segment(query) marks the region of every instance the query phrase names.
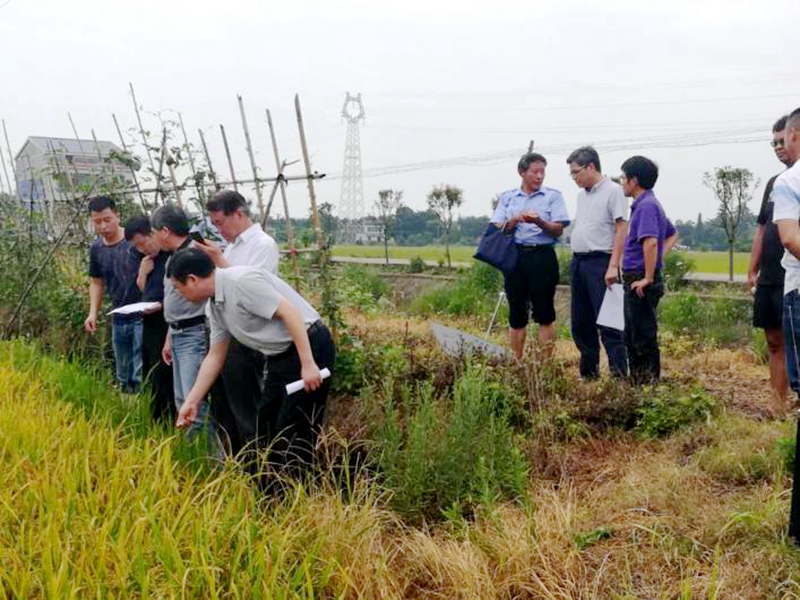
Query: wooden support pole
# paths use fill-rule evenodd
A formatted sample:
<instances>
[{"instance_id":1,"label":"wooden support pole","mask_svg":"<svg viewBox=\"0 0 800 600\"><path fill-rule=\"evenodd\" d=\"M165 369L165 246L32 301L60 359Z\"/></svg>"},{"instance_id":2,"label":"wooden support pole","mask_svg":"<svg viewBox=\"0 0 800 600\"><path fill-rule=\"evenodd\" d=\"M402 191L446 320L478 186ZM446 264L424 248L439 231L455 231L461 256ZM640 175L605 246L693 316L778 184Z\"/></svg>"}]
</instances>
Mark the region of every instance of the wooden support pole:
<instances>
[{"instance_id":1,"label":"wooden support pole","mask_svg":"<svg viewBox=\"0 0 800 600\"><path fill-rule=\"evenodd\" d=\"M3 166L3 171L5 176L5 180L8 190L8 195L14 196L14 195L8 175L7 167L4 159L2 150L0 147L0 162ZM5 191L5 186L3 186L3 191ZM2 182L2 178L0 178L0 182Z\"/></svg>"},{"instance_id":2,"label":"wooden support pole","mask_svg":"<svg viewBox=\"0 0 800 600\"><path fill-rule=\"evenodd\" d=\"M311 169L303 123L301 107L298 93L295 96L295 103L296 113L304 163L307 177L307 184L310 198L312 217L312 221L316 240L321 256L320 261L324 262L326 259L324 250L326 246L317 207L316 198L313 181L314 178Z\"/></svg>"},{"instance_id":3,"label":"wooden support pole","mask_svg":"<svg viewBox=\"0 0 800 600\"><path fill-rule=\"evenodd\" d=\"M145 200L138 182L138 178L136 174L136 170L131 162L129 166L135 188L139 197L142 208L146 213L148 210ZM122 134L118 121L114 113L112 113L112 117L119 136L122 149L127 154L126 158L133 160L133 156L128 151L127 145Z\"/></svg>"},{"instance_id":4,"label":"wooden support pole","mask_svg":"<svg viewBox=\"0 0 800 600\"><path fill-rule=\"evenodd\" d=\"M263 197L256 164L249 130L246 117L242 96L237 94L237 96L246 143L246 147L249 157L255 183L255 191L257 199L258 209L258 220L264 219L265 212L264 211Z\"/></svg>"},{"instance_id":5,"label":"wooden support pole","mask_svg":"<svg viewBox=\"0 0 800 600\"><path fill-rule=\"evenodd\" d=\"M217 178L213 166L206 142L204 134L202 129L198 129L199 134L209 172L209 177L214 186L215 191L219 191L220 187L217 182Z\"/></svg>"},{"instance_id":6,"label":"wooden support pole","mask_svg":"<svg viewBox=\"0 0 800 600\"><path fill-rule=\"evenodd\" d=\"M227 158L231 175L231 180L233 184L234 190L238 192L238 185L236 180L234 168L230 151L224 127L221 123L220 125L220 129L225 151Z\"/></svg>"},{"instance_id":7,"label":"wooden support pole","mask_svg":"<svg viewBox=\"0 0 800 600\"><path fill-rule=\"evenodd\" d=\"M279 153L272 119L270 110L267 108L266 113L270 134L274 157L280 180L275 182L279 186L282 198L285 219L286 235L296 281L296 285L299 285L300 275L298 259L295 243L293 227L291 221L286 191L286 184L283 178L283 173L285 166L285 162L281 162ZM264 226L266 226L266 222L269 217L272 201L272 197L268 204L264 219Z\"/></svg>"},{"instance_id":8,"label":"wooden support pole","mask_svg":"<svg viewBox=\"0 0 800 600\"><path fill-rule=\"evenodd\" d=\"M188 158L193 179L197 184L197 172L191 150L181 113L178 113L180 125L184 141L184 145ZM196 186L198 193L199 200L202 206L204 203L204 195L202 186Z\"/></svg>"},{"instance_id":9,"label":"wooden support pole","mask_svg":"<svg viewBox=\"0 0 800 600\"><path fill-rule=\"evenodd\" d=\"M162 138L160 147L161 151L159 154L159 166L156 175L156 198L160 192L162 200L162 204L166 204L166 192L162 186L163 172L163 168L165 161L165 155L164 148L166 147L167 131L166 127L163 127L162 132Z\"/></svg>"},{"instance_id":10,"label":"wooden support pole","mask_svg":"<svg viewBox=\"0 0 800 600\"><path fill-rule=\"evenodd\" d=\"M13 154L11 150L6 124L4 118L2 121L3 130L7 149L12 168L12 172L14 176L14 190L13 196L19 197L19 183L17 179L15 163L13 161ZM5 177L8 179L7 172ZM10 187L10 180L9 185Z\"/></svg>"}]
</instances>

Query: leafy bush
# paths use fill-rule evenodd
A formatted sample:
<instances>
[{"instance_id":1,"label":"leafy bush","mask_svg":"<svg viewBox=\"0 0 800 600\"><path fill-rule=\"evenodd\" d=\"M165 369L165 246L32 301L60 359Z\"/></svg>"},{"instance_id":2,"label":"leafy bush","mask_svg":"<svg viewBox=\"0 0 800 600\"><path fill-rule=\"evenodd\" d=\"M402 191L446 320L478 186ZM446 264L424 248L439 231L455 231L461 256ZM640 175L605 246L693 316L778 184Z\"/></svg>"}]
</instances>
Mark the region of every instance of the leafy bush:
<instances>
[{"instance_id":1,"label":"leafy bush","mask_svg":"<svg viewBox=\"0 0 800 600\"><path fill-rule=\"evenodd\" d=\"M441 518L445 512L452 515L455 507L463 513L480 506L489 508L499 500L520 498L525 495L528 471L528 465L522 453L513 443L513 432L508 420L508 411L494 386L489 385L483 368L469 365L454 386L452 402L434 397L434 389L430 382L420 384L415 387L404 386L398 403L390 391L385 390L380 399L379 414L373 424L380 454L379 467L386 484L394 493L393 503L396 510L414 520L426 518Z\"/></svg>"},{"instance_id":2,"label":"leafy bush","mask_svg":"<svg viewBox=\"0 0 800 600\"><path fill-rule=\"evenodd\" d=\"M419 255L410 259L408 271L411 273L420 273L424 271L426 266L423 258Z\"/></svg>"},{"instance_id":3,"label":"leafy bush","mask_svg":"<svg viewBox=\"0 0 800 600\"><path fill-rule=\"evenodd\" d=\"M712 298L704 297L692 292L680 292L664 296L659 305L659 324L676 332L718 343L727 344L749 342L751 335L750 321L752 306L750 299L745 297L724 297Z\"/></svg>"},{"instance_id":4,"label":"leafy bush","mask_svg":"<svg viewBox=\"0 0 800 600\"><path fill-rule=\"evenodd\" d=\"M485 314L490 315L494 308L498 293L502 288L503 282L502 273L488 265L475 261L472 268L459 272L455 283L450 283L438 286L415 298L410 307L412 313L427 315L431 314L462 315L472 315ZM505 303L502 310L507 310ZM503 319L501 314L497 319Z\"/></svg>"},{"instance_id":5,"label":"leafy bush","mask_svg":"<svg viewBox=\"0 0 800 600\"><path fill-rule=\"evenodd\" d=\"M662 384L653 388L643 388L646 394L637 410L637 419L635 430L640 434L646 437L658 437L667 435L685 426L697 421L709 418L716 408L716 401L701 388L696 388L687 394L675 396L675 391Z\"/></svg>"},{"instance_id":6,"label":"leafy bush","mask_svg":"<svg viewBox=\"0 0 800 600\"><path fill-rule=\"evenodd\" d=\"M687 254L679 251L671 251L664 259L663 276L666 284L669 289L677 289L686 275L694 270L696 261Z\"/></svg>"}]
</instances>

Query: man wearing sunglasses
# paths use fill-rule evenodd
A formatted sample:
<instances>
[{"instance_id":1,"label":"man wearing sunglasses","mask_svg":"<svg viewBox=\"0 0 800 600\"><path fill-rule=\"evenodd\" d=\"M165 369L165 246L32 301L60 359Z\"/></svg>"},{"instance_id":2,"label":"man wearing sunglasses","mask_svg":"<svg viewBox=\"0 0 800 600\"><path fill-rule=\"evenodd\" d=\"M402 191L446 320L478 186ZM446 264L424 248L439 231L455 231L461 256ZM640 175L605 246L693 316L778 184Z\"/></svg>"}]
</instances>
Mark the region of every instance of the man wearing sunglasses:
<instances>
[{"instance_id":1,"label":"man wearing sunglasses","mask_svg":"<svg viewBox=\"0 0 800 600\"><path fill-rule=\"evenodd\" d=\"M784 277L785 273L781 263L784 250L780 240L777 226L772 222L774 206L772 194L774 183L779 175L775 175L767 183L757 221L757 226L752 243L748 276L748 286L754 293L753 326L764 330L768 348L772 394L771 409L775 414L783 414L787 409L787 396L788 386L782 326ZM772 126L773 136L771 144L778 159L789 168L793 163L786 150L785 143L785 132L787 116L783 116Z\"/></svg>"}]
</instances>

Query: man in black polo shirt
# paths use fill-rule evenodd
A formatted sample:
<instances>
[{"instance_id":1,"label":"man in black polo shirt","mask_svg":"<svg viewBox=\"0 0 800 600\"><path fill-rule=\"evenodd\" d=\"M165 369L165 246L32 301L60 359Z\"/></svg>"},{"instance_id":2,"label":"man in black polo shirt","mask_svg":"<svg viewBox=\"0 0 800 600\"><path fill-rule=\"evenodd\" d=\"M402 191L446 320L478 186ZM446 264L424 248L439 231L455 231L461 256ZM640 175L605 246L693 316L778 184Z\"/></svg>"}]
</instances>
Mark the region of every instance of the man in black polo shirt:
<instances>
[{"instance_id":1,"label":"man in black polo shirt","mask_svg":"<svg viewBox=\"0 0 800 600\"><path fill-rule=\"evenodd\" d=\"M764 329L769 353L770 377L772 396L770 407L775 414L782 414L789 409L787 397L788 385L782 328L784 272L781 262L784 252L773 217L774 203L772 197L772 189L777 175L768 180L757 221L757 227L752 243L748 276L748 286L754 290L754 303L753 326ZM773 139L771 144L778 159L787 167L791 167L793 163L784 146L784 140L787 117L783 115L773 126Z\"/></svg>"},{"instance_id":2,"label":"man in black polo shirt","mask_svg":"<svg viewBox=\"0 0 800 600\"><path fill-rule=\"evenodd\" d=\"M130 252L131 247L126 240L115 201L111 197L100 196L90 199L88 207L92 224L97 235L90 248L89 278L90 311L84 323L84 330L92 335L96 332L99 313L106 291L115 308L140 301L141 294L135 283L138 266L137 260ZM122 391L135 394L141 381L142 364L141 360L142 322L139 314L131 315L114 314L112 318L112 343L115 360L116 378Z\"/></svg>"},{"instance_id":3,"label":"man in black polo shirt","mask_svg":"<svg viewBox=\"0 0 800 600\"><path fill-rule=\"evenodd\" d=\"M142 291L142 300L146 302L158 302L161 306L142 315L143 330L142 345L142 364L144 380L149 384L152 394L151 410L154 420L170 423L177 417L174 402L172 367L164 362L161 355L166 338L168 327L163 315L164 280L169 253L163 251L154 237L149 217L142 215L129 219L125 225L125 237L140 256L139 270L136 280L137 287Z\"/></svg>"}]
</instances>

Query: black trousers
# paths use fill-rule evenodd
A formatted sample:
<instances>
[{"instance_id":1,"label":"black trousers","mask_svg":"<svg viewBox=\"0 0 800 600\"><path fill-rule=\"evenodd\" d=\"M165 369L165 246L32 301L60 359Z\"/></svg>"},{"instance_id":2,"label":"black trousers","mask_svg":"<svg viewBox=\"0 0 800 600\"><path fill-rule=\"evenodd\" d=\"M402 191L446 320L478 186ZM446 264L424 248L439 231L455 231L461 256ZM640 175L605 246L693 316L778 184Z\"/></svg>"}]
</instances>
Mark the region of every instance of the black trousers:
<instances>
[{"instance_id":1,"label":"black trousers","mask_svg":"<svg viewBox=\"0 0 800 600\"><path fill-rule=\"evenodd\" d=\"M310 393L303 391L290 395L286 395L285 384L301 379L301 366L296 348L293 344L290 349L280 355L269 357L267 361L267 374L265 379L261 405L258 409L257 418L256 445L261 449L268 448L268 461L272 467L289 475L298 476L312 463L319 432L324 419L326 404L331 378L325 379L320 388ZM314 360L320 369L327 367L333 373L335 358L335 347L329 331L320 320L310 327L308 331Z\"/></svg>"},{"instance_id":2,"label":"black trousers","mask_svg":"<svg viewBox=\"0 0 800 600\"><path fill-rule=\"evenodd\" d=\"M610 371L614 377L626 377L628 368L626 344L623 332L612 328L597 326L597 319L606 291L605 275L610 261L610 254L602 252L592 252L583 254L574 253L570 267L571 273L571 327L573 339L580 353L580 375L584 378L596 378L599 374L600 345L598 333L608 355Z\"/></svg>"},{"instance_id":3,"label":"black trousers","mask_svg":"<svg viewBox=\"0 0 800 600\"><path fill-rule=\"evenodd\" d=\"M658 343L657 306L664 293L664 283L659 273L655 276L655 281L645 288L644 296L640 297L630 287L631 283L644 277L644 273L624 273L624 299L625 339L628 356L631 380L635 383L646 383L658 381L660 374L660 352Z\"/></svg>"},{"instance_id":4,"label":"black trousers","mask_svg":"<svg viewBox=\"0 0 800 600\"><path fill-rule=\"evenodd\" d=\"M163 317L162 311L143 316L142 355L142 372L145 385L150 391L152 395L151 412L154 420L174 423L176 416L173 382L172 367L163 362L161 355L167 332L168 326Z\"/></svg>"},{"instance_id":5,"label":"black trousers","mask_svg":"<svg viewBox=\"0 0 800 600\"><path fill-rule=\"evenodd\" d=\"M218 406L214 416L230 437L231 452L235 455L242 451L248 444L252 445L257 436L259 407L261 403L263 378L266 359L262 353L247 347L232 339L230 342L225 364L222 373L222 381L224 385L224 400L214 403Z\"/></svg>"}]
</instances>

